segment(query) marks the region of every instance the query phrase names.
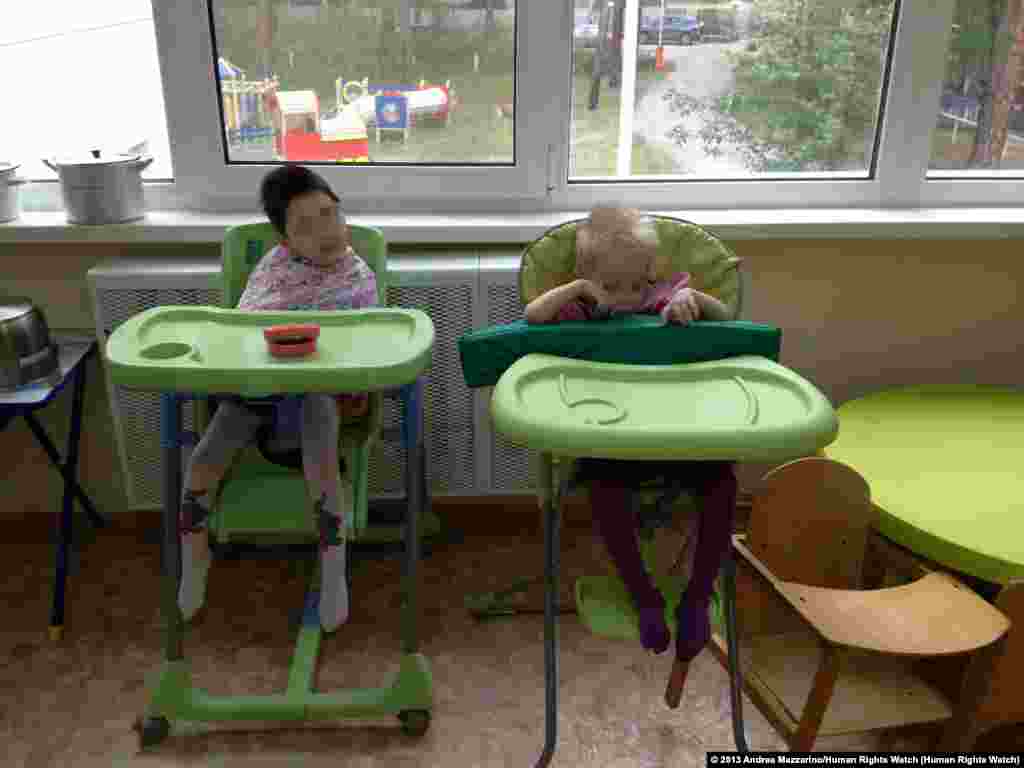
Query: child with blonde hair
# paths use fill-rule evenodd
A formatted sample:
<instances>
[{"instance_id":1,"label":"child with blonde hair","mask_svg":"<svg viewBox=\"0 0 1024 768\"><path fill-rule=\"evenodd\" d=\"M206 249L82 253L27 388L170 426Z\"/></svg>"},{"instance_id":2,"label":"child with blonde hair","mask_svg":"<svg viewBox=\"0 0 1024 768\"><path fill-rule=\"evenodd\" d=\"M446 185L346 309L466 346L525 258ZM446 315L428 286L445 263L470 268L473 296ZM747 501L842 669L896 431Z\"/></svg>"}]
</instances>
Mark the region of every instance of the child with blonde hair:
<instances>
[{"instance_id":1,"label":"child with blonde hair","mask_svg":"<svg viewBox=\"0 0 1024 768\"><path fill-rule=\"evenodd\" d=\"M677 611L675 660L665 695L667 705L677 707L690 663L711 638L708 611L715 578L729 545L735 508L737 485L732 463L720 461L630 461L580 459L575 480L588 484L595 525L638 611L642 647L659 654L667 650L671 636L664 619L665 602L644 566L637 537L638 521L630 500L632 491L647 479L672 477L695 491L701 501L693 570ZM731 320L730 310L715 298L692 287L687 273L676 273L659 280L657 273L658 236L653 221L635 209L599 206L577 230L576 281L553 288L529 303L525 311L527 323L601 320L617 314L659 314L666 322L684 324L701 320Z\"/></svg>"}]
</instances>

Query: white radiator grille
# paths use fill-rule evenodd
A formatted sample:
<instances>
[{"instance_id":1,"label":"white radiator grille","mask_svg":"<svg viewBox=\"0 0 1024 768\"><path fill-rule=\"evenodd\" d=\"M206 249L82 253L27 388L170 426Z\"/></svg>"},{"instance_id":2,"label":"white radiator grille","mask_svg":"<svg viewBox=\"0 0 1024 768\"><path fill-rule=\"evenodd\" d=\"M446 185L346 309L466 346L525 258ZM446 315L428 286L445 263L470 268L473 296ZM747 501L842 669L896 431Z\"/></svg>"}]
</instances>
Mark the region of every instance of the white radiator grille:
<instances>
[{"instance_id":1,"label":"white radiator grille","mask_svg":"<svg viewBox=\"0 0 1024 768\"><path fill-rule=\"evenodd\" d=\"M173 288L147 289L131 288L108 290L104 291L101 309L105 331L111 331L138 313L156 306L173 305L220 305L220 290L205 288L195 288L177 289Z\"/></svg>"},{"instance_id":2,"label":"white radiator grille","mask_svg":"<svg viewBox=\"0 0 1024 768\"><path fill-rule=\"evenodd\" d=\"M431 490L438 493L467 493L477 489L474 467L476 432L473 416L473 395L463 380L457 345L458 338L472 328L474 282L463 283L389 287L388 302L392 306L421 309L430 317L435 327L435 341L431 365L425 377L425 435L427 444L428 474ZM398 438L377 443L371 459L369 483L371 495L401 493L404 489L405 452ZM385 400L384 430L400 428L401 402L396 397Z\"/></svg>"},{"instance_id":3,"label":"white radiator grille","mask_svg":"<svg viewBox=\"0 0 1024 768\"><path fill-rule=\"evenodd\" d=\"M159 506L162 498L161 490L162 484L160 433L160 397L158 393L140 391L112 385L112 403L120 429L120 450L126 475L125 486L134 505L143 506ZM220 291L206 288L159 289L115 288L98 292L99 302L97 317L105 336L135 314L155 306L168 305L199 305L220 303ZM192 432L195 428L193 403L189 402L183 406L183 428Z\"/></svg>"},{"instance_id":4,"label":"white radiator grille","mask_svg":"<svg viewBox=\"0 0 1024 768\"><path fill-rule=\"evenodd\" d=\"M512 444L499 434L489 429L492 463L492 476L491 483L493 491L500 493L516 493L535 489L538 484L538 463L531 459L531 451ZM513 322L524 317L517 284L510 284L491 284L486 287L487 326ZM489 399L491 392L491 388L486 388L486 394Z\"/></svg>"}]
</instances>

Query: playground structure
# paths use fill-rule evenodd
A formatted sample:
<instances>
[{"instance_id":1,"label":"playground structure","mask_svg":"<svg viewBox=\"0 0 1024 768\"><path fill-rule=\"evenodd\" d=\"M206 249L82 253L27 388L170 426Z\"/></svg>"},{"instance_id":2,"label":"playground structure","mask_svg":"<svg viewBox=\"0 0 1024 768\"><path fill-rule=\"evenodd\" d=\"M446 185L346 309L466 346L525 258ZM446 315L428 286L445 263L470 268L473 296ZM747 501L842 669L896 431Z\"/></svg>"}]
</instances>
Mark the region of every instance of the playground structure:
<instances>
[{"instance_id":1,"label":"playground structure","mask_svg":"<svg viewBox=\"0 0 1024 768\"><path fill-rule=\"evenodd\" d=\"M455 101L450 79L443 84L432 84L423 79L416 85L406 84L370 83L369 79L345 81L340 77L336 82L336 102L339 113L347 107L354 107L369 126L384 122L381 118L380 97L405 99L410 127L419 119L426 118L438 120L447 126Z\"/></svg>"},{"instance_id":2,"label":"playground structure","mask_svg":"<svg viewBox=\"0 0 1024 768\"><path fill-rule=\"evenodd\" d=\"M418 84L370 83L368 78L346 81L339 77L335 83L336 109L330 116L322 116L319 96L314 90L281 91L279 79L247 80L243 71L221 57L218 64L224 113L225 132L229 145L234 147L255 143L272 143L274 159L297 162L369 162L369 141L368 126L373 126L378 143L385 131L401 133L403 141L407 140L409 132L419 120L430 119L447 126L456 100L449 80L442 85L421 80Z\"/></svg>"},{"instance_id":3,"label":"playground structure","mask_svg":"<svg viewBox=\"0 0 1024 768\"><path fill-rule=\"evenodd\" d=\"M275 138L274 143L275 154L280 159L294 161L369 162L368 126L374 126L377 142L385 131L400 132L404 141L417 121L424 118L436 120L447 126L455 99L449 80L442 85L429 84L424 80L417 85L389 84L371 84L368 79L345 81L340 78L336 81L336 110L330 117L321 117L320 101L315 91L277 91L270 99Z\"/></svg>"},{"instance_id":4,"label":"playground structure","mask_svg":"<svg viewBox=\"0 0 1024 768\"><path fill-rule=\"evenodd\" d=\"M273 140L274 132L269 96L277 90L279 83L276 78L268 80L246 80L244 71L237 68L221 57L218 64L223 102L225 131L229 145L234 146L256 143L266 143Z\"/></svg>"},{"instance_id":5,"label":"playground structure","mask_svg":"<svg viewBox=\"0 0 1024 768\"><path fill-rule=\"evenodd\" d=\"M368 138L365 121L355 110L343 110L332 120L321 120L319 98L313 90L298 91L281 91L276 93L272 101L272 111L274 127L274 149L277 159L294 161L369 162Z\"/></svg>"}]
</instances>

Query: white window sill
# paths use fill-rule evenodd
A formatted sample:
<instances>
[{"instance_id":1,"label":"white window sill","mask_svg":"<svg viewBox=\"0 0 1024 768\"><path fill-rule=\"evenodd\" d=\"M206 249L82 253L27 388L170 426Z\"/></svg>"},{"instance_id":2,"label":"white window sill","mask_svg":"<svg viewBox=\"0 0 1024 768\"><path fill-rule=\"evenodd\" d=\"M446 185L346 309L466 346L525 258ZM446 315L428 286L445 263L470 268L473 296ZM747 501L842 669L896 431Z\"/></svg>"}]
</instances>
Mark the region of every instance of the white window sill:
<instances>
[{"instance_id":1,"label":"white window sill","mask_svg":"<svg viewBox=\"0 0 1024 768\"><path fill-rule=\"evenodd\" d=\"M725 240L788 239L988 239L1024 238L1024 208L946 208L940 209L800 209L656 211L701 224ZM128 224L93 226L69 225L62 212L24 212L19 219L0 225L0 243L48 242L165 243L219 243L228 227L264 220L262 214L206 214L184 211L150 211L143 221ZM428 214L353 215L349 222L382 228L390 244L522 244L533 240L554 225L587 215L582 213L432 215Z\"/></svg>"}]
</instances>

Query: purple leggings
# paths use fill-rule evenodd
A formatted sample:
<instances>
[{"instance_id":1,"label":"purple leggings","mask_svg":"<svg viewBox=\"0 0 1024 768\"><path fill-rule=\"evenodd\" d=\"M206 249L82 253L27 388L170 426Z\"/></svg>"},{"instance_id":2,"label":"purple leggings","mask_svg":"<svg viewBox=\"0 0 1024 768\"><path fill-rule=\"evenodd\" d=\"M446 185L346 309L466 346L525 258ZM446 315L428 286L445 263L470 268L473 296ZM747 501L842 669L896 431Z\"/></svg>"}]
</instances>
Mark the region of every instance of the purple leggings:
<instances>
[{"instance_id":1,"label":"purple leggings","mask_svg":"<svg viewBox=\"0 0 1024 768\"><path fill-rule=\"evenodd\" d=\"M676 612L676 659L690 662L704 647L710 638L708 609L715 578L729 546L734 520L737 485L732 463L716 461L654 462L634 462L586 459L581 467L580 478L589 481L592 509L597 529L641 616L641 631L644 638L644 619L662 625L663 599L655 587L643 563L636 534L639 523L629 501L630 490L640 479L649 478L655 473L678 478L699 497L699 512L695 558L690 579ZM644 646L663 650L660 640L644 640ZM661 634L649 625L647 631L649 637Z\"/></svg>"}]
</instances>

